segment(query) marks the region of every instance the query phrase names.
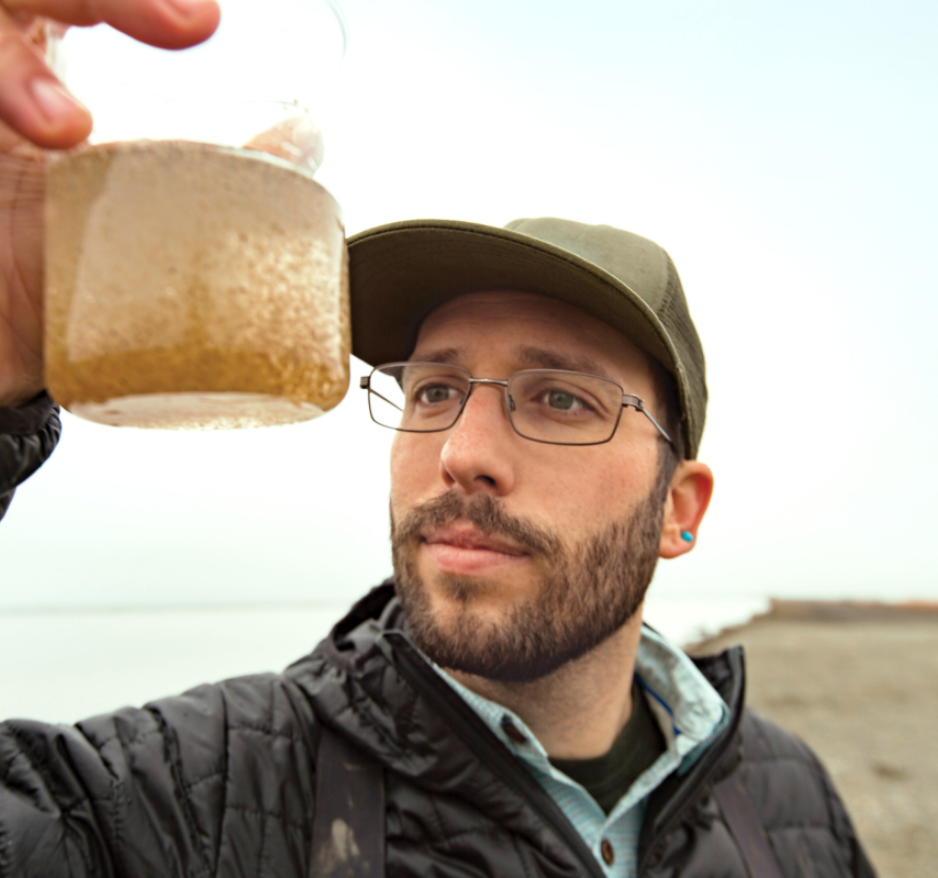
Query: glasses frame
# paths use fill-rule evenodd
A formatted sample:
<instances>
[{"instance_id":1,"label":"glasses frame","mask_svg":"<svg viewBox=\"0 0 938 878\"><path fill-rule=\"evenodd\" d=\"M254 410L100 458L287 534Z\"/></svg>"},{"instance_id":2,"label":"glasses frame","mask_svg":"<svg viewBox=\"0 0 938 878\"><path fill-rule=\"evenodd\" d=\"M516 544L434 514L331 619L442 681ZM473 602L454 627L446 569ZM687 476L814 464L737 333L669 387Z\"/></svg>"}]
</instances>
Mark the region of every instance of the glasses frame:
<instances>
[{"instance_id":1,"label":"glasses frame","mask_svg":"<svg viewBox=\"0 0 938 878\"><path fill-rule=\"evenodd\" d=\"M628 393L616 382L602 376L570 370L556 369L526 369L513 372L505 379L476 378L464 367L446 364L418 361L397 361L381 364L373 368L368 376L361 376L359 387L368 391L369 414L373 422L380 426L400 432L417 433L434 433L449 430L458 422L476 385L502 386L504 393L504 411L515 433L529 441L545 444L586 447L610 442L618 429L623 408L632 408L644 414L668 444L674 447L674 443L667 432L648 410L640 397ZM615 423L608 438L592 442L558 442L534 438L523 433L519 430L512 417L514 402L508 392L509 382L517 375L545 372L594 378L616 386L622 394L622 406L618 411ZM458 370L467 376L469 387L452 422L448 426L427 430L412 430L388 425L376 420L371 405L372 393L394 408L400 408L374 389L371 385L372 375L393 366L435 366Z\"/></svg>"}]
</instances>

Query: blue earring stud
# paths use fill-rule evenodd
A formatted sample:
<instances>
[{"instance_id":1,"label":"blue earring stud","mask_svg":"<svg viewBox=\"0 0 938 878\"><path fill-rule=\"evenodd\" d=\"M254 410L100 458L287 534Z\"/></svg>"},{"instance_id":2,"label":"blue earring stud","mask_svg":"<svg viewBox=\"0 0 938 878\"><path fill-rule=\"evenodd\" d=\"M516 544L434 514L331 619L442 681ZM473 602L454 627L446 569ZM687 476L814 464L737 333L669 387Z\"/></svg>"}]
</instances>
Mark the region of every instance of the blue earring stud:
<instances>
[{"instance_id":1,"label":"blue earring stud","mask_svg":"<svg viewBox=\"0 0 938 878\"><path fill-rule=\"evenodd\" d=\"M681 534L681 538L686 542L690 543L694 541L694 535L690 532L685 530Z\"/></svg>"}]
</instances>

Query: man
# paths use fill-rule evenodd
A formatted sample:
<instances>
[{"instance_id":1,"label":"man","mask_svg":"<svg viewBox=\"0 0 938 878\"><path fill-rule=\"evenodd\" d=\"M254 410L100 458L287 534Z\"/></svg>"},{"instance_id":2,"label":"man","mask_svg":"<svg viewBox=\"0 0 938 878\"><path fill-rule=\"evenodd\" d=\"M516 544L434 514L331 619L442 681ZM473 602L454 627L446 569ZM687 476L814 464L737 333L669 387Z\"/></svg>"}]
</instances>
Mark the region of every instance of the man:
<instances>
[{"instance_id":1,"label":"man","mask_svg":"<svg viewBox=\"0 0 938 878\"><path fill-rule=\"evenodd\" d=\"M694 663L641 622L642 601L656 562L691 550L712 491L712 474L696 457L706 410L703 356L673 264L657 245L620 230L549 219L520 221L505 229L438 221L393 224L350 239L355 353L377 366L365 383L373 420L394 429L391 502L394 579L364 597L318 649L282 674L235 679L65 728L14 720L0 726L0 876L157 875L726 876L869 875L873 873L825 771L802 743L743 708L743 663L740 649ZM51 453L59 429L52 404L41 392L38 324L39 224L7 253L0 345L0 503ZM0 58L0 110L9 124L37 144L61 147L82 137L81 114L54 85L18 87L39 69L6 20L8 53ZM189 19L147 0L125 1L115 25L158 43L196 41L213 26L205 4L191 6ZM19 142L4 157L9 180L3 207L7 228L29 233L42 188L34 152ZM68 19L68 0L47 4Z\"/></svg>"}]
</instances>

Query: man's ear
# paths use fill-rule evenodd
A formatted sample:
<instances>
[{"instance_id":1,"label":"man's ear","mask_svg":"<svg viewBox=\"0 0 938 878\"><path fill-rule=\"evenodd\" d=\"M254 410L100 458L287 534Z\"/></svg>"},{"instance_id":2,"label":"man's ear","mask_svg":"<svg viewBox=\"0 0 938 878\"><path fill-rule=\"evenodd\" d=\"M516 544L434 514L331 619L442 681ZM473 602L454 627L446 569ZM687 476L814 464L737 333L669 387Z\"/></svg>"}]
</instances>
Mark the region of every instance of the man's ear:
<instances>
[{"instance_id":1,"label":"man's ear","mask_svg":"<svg viewBox=\"0 0 938 878\"><path fill-rule=\"evenodd\" d=\"M665 505L659 549L659 556L663 558L673 558L690 551L696 542L698 528L710 502L714 483L712 472L707 465L695 460L680 462L675 470Z\"/></svg>"}]
</instances>

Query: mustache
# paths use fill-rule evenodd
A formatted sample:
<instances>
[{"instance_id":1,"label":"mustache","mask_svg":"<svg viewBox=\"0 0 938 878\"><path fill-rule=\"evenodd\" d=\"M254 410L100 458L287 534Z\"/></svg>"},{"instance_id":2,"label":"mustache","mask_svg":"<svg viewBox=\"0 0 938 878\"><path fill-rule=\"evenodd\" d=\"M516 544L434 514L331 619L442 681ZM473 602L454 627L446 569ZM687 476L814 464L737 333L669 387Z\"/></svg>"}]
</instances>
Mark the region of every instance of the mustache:
<instances>
[{"instance_id":1,"label":"mustache","mask_svg":"<svg viewBox=\"0 0 938 878\"><path fill-rule=\"evenodd\" d=\"M507 537L527 552L546 556L557 556L562 552L562 543L554 534L528 520L508 513L499 501L487 494L478 495L468 500L452 489L427 502L411 508L398 523L391 515L391 540L393 549L399 549L425 532L446 526L458 520L468 521L486 535Z\"/></svg>"}]
</instances>

